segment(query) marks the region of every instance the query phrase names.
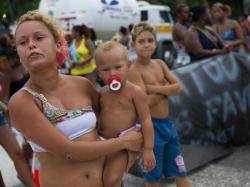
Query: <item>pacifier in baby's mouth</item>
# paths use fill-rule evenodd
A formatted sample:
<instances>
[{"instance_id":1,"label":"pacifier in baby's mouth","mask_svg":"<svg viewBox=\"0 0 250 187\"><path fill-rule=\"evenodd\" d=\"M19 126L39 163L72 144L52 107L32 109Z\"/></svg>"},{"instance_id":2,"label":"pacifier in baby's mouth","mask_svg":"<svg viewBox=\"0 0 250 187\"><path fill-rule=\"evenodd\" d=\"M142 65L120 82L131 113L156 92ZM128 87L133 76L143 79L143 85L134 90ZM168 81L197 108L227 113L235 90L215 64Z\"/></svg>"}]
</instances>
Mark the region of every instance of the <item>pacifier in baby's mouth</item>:
<instances>
[{"instance_id":1,"label":"pacifier in baby's mouth","mask_svg":"<svg viewBox=\"0 0 250 187\"><path fill-rule=\"evenodd\" d=\"M121 79L119 75L111 75L108 79L109 88L113 91L116 91L120 89L121 87Z\"/></svg>"}]
</instances>

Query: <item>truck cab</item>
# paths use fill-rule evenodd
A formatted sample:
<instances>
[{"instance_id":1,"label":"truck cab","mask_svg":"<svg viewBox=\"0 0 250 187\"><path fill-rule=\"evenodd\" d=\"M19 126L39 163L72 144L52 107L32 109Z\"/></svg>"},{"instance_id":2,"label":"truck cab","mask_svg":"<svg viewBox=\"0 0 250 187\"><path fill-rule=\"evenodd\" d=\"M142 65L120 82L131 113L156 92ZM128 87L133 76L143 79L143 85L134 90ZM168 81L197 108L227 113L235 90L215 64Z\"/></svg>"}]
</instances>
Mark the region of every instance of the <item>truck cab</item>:
<instances>
[{"instance_id":1,"label":"truck cab","mask_svg":"<svg viewBox=\"0 0 250 187\"><path fill-rule=\"evenodd\" d=\"M138 1L138 4L140 12L140 19L141 21L145 21L149 23L155 28L157 40L157 48L154 57L163 59L168 65L171 68L173 64L176 57L176 52L173 45L172 40L172 29L174 25L174 22L171 14L170 9L168 6L158 5L153 5L147 2L143 1Z\"/></svg>"}]
</instances>

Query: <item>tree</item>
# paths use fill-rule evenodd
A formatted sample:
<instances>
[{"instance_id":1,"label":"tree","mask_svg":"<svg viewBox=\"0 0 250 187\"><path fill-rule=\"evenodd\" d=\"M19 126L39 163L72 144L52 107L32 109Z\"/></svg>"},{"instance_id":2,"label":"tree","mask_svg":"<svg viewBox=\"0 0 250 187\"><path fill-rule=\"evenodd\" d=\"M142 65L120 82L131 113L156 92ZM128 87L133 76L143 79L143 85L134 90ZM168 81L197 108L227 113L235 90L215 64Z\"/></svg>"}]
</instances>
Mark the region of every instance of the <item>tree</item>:
<instances>
[{"instance_id":1,"label":"tree","mask_svg":"<svg viewBox=\"0 0 250 187\"><path fill-rule=\"evenodd\" d=\"M1 0L0 13L0 21L3 22L8 25L12 23L14 21L21 15L29 10L33 10L37 9L40 1L38 0L21 0L23 1L17 0ZM7 15L6 19L3 18L4 13L5 14Z\"/></svg>"}]
</instances>

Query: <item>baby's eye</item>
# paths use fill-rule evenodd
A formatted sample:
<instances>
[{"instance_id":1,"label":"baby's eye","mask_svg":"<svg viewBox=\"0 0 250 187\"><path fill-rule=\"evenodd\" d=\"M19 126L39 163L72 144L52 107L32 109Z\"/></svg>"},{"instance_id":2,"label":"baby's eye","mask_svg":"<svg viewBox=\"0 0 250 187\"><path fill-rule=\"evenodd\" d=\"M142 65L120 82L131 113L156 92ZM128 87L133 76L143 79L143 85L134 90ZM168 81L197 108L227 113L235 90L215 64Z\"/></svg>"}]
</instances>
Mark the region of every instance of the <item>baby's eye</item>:
<instances>
[{"instance_id":1,"label":"baby's eye","mask_svg":"<svg viewBox=\"0 0 250 187\"><path fill-rule=\"evenodd\" d=\"M119 69L123 66L119 65L114 67L116 68L114 69Z\"/></svg>"},{"instance_id":2,"label":"baby's eye","mask_svg":"<svg viewBox=\"0 0 250 187\"><path fill-rule=\"evenodd\" d=\"M110 69L106 68L102 70L105 72L110 71L108 70Z\"/></svg>"}]
</instances>

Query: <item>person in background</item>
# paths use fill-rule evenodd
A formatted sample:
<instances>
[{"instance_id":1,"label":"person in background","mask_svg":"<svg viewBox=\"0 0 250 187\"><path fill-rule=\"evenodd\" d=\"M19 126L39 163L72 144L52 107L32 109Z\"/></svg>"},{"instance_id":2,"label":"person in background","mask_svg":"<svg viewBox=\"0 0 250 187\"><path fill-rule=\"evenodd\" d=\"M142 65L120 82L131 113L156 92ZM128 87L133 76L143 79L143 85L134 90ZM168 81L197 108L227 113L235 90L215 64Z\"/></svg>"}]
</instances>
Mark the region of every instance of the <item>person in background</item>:
<instances>
[{"instance_id":1,"label":"person in background","mask_svg":"<svg viewBox=\"0 0 250 187\"><path fill-rule=\"evenodd\" d=\"M128 26L129 34L129 41L128 46L129 56L129 60L133 63L135 63L137 58L136 50L134 49L132 45L133 41L132 40L132 36L131 32L133 28L133 26L135 25L131 24Z\"/></svg>"},{"instance_id":2,"label":"person in background","mask_svg":"<svg viewBox=\"0 0 250 187\"><path fill-rule=\"evenodd\" d=\"M240 21L240 24L243 31L244 37L244 47L246 52L250 53L250 17L249 15L245 15Z\"/></svg>"},{"instance_id":3,"label":"person in background","mask_svg":"<svg viewBox=\"0 0 250 187\"><path fill-rule=\"evenodd\" d=\"M119 42L127 48L129 47L129 32L127 28L123 26L121 26L119 30L120 34L121 34Z\"/></svg>"},{"instance_id":4,"label":"person in background","mask_svg":"<svg viewBox=\"0 0 250 187\"><path fill-rule=\"evenodd\" d=\"M214 30L220 35L225 45L236 49L236 51L238 51L238 47L244 43L243 39L244 39L243 31L242 30L239 24L236 20L229 19L228 16L228 12L230 12L227 7L221 3L214 3L212 7L212 11L213 19L215 20L215 24L213 26Z\"/></svg>"},{"instance_id":5,"label":"person in background","mask_svg":"<svg viewBox=\"0 0 250 187\"><path fill-rule=\"evenodd\" d=\"M177 15L178 19L177 23L174 25L172 34L173 36L173 43L177 52L177 58L176 63L179 64L186 64L190 62L190 58L187 53L185 47L184 41L185 41L186 34L188 30L187 23L189 20L189 7L185 4L177 4L175 11Z\"/></svg>"},{"instance_id":6,"label":"person in background","mask_svg":"<svg viewBox=\"0 0 250 187\"><path fill-rule=\"evenodd\" d=\"M223 44L223 43L218 35L211 28L206 25L210 25L210 17L208 13L208 9L204 6L201 5L191 6L190 10L192 13L192 24L187 33L186 32L185 43L185 47L188 53L191 58L191 61L194 61L213 56L227 53L229 49L226 49Z\"/></svg>"},{"instance_id":7,"label":"person in background","mask_svg":"<svg viewBox=\"0 0 250 187\"><path fill-rule=\"evenodd\" d=\"M87 78L95 85L96 81L96 65L93 58L94 50L94 45L90 38L90 33L88 27L84 25L75 25L72 29L73 44L75 45L77 52L77 64L74 64L70 71L71 76L72 75L83 76Z\"/></svg>"},{"instance_id":8,"label":"person in background","mask_svg":"<svg viewBox=\"0 0 250 187\"><path fill-rule=\"evenodd\" d=\"M72 76L60 74L58 70L57 59L57 55L60 55L62 46L60 39L62 35L54 20L36 11L30 11L20 17L17 26L15 37L16 48L22 64L30 74L30 78L26 84L10 99L9 106L10 119L15 128L27 138L40 163L39 178L42 187L50 187L61 186L59 187L88 186L101 187L103 183L102 177L104 161L104 156L122 150L141 151L142 138L141 133L134 131L130 132L124 136L101 141L96 129L97 117L99 109L98 100L98 93L95 87L88 79L78 76Z\"/></svg>"},{"instance_id":9,"label":"person in background","mask_svg":"<svg viewBox=\"0 0 250 187\"><path fill-rule=\"evenodd\" d=\"M0 51L0 144L6 151L14 163L14 165L18 175L18 177L23 183L29 187L35 187L35 183L34 183L30 167L26 161L22 148L19 145L13 133L8 121L8 111L6 103L8 103L9 97L9 91L11 79L11 71L12 73L11 63L8 59L12 57L13 53L13 49L11 48L1 48ZM3 184L0 183L1 187L5 186L1 177L0 180Z\"/></svg>"},{"instance_id":10,"label":"person in background","mask_svg":"<svg viewBox=\"0 0 250 187\"><path fill-rule=\"evenodd\" d=\"M69 69L70 69L71 66L74 66L74 64L77 64L77 51L75 45L73 43L73 39L72 35L68 34L66 36L65 34L65 39L67 42L68 47L69 51L69 56L65 63L66 68Z\"/></svg>"}]
</instances>

